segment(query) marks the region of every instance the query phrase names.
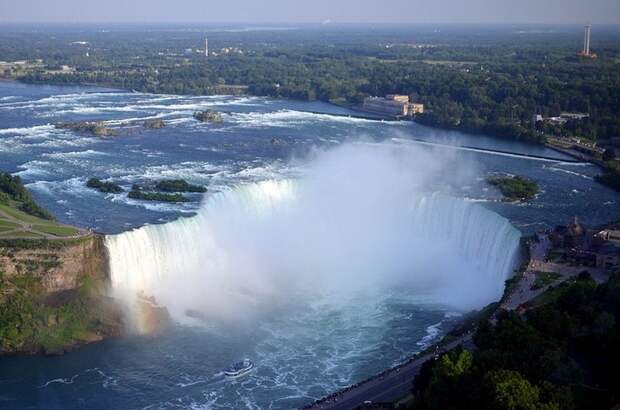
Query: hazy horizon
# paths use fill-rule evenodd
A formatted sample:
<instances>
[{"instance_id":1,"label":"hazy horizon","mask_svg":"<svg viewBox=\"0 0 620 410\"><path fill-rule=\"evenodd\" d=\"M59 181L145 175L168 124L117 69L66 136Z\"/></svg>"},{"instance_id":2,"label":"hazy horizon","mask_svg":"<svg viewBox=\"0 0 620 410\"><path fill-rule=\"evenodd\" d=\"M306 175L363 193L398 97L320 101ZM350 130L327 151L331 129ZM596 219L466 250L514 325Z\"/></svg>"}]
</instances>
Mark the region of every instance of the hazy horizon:
<instances>
[{"instance_id":1,"label":"hazy horizon","mask_svg":"<svg viewBox=\"0 0 620 410\"><path fill-rule=\"evenodd\" d=\"M75 0L59 0L52 2L45 0L23 0L0 3L0 23L151 23L155 24L176 23L201 24L212 23L233 24L237 23L274 24L335 23L462 24L581 24L589 22L595 24L620 24L620 0L524 0L520 1L498 0L473 0L464 4L459 0L443 0L432 3L418 0L391 0L389 6L368 0L304 0L293 2L282 0L267 0L261 3L248 0L239 0L227 3L195 0L179 0L172 2L161 0L109 0L105 2L98 2Z\"/></svg>"}]
</instances>

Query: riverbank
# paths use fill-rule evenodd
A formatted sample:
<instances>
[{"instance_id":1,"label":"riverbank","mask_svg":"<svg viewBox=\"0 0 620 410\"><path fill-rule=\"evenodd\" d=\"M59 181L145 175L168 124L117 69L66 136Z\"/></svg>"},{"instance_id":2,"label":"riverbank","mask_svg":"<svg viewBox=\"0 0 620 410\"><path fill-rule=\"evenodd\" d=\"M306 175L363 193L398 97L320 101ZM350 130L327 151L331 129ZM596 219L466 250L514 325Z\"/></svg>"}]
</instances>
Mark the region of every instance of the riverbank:
<instances>
[{"instance_id":1,"label":"riverbank","mask_svg":"<svg viewBox=\"0 0 620 410\"><path fill-rule=\"evenodd\" d=\"M354 118L388 122L407 121L411 121L430 128L443 131L453 131L462 132L471 135L479 135L500 140L511 140L531 144L538 147L543 146L574 158L579 162L587 161L600 166L604 166L601 161L594 160L585 156L580 156L573 152L564 152L560 149L537 139L526 139L513 136L512 137L491 132L484 129L475 129L450 126L443 126L433 123L429 123L423 120L424 116L413 117L409 118L405 117L377 114L361 110L359 106L348 103L341 103L331 100L321 102L331 105L340 109L345 109L351 111L350 113L334 113L312 110L301 110L304 112L320 115L327 115L344 118ZM33 84L65 86L77 86L100 87L113 91L123 91L129 93L133 93L137 91L133 89L121 88L113 84L86 82L64 83L58 84L54 82L32 83L20 79L6 81L17 82L24 84ZM283 97L277 98L267 95L249 92L247 89L243 95L268 98L278 100L287 100L299 102L307 102L306 100ZM180 95L194 96L197 94L181 94ZM238 96L241 94L233 93L229 96ZM210 96L222 94L206 94Z\"/></svg>"},{"instance_id":2,"label":"riverbank","mask_svg":"<svg viewBox=\"0 0 620 410\"><path fill-rule=\"evenodd\" d=\"M473 349L473 335L476 329L471 324L489 317L499 304L495 302L477 312L473 312L465 317L448 332L442 339L419 352L414 354L408 359L402 363L389 368L384 371L322 398L301 408L303 410L317 410L321 409L340 410L345 410L365 405L391 404L406 398L410 394L411 386L415 378L420 372L424 364L435 359L438 355L464 345L469 349Z\"/></svg>"},{"instance_id":3,"label":"riverbank","mask_svg":"<svg viewBox=\"0 0 620 410\"><path fill-rule=\"evenodd\" d=\"M585 153L570 149L562 148L556 145L548 143L543 143L546 147L555 151L571 157L584 162L588 162L598 166L604 169L606 167L604 162L600 160L593 158L592 156Z\"/></svg>"},{"instance_id":4,"label":"riverbank","mask_svg":"<svg viewBox=\"0 0 620 410\"><path fill-rule=\"evenodd\" d=\"M73 350L79 346L122 334L124 327L122 308L106 295L109 281L106 254L102 236L93 234L75 239L39 239L25 238L0 240L0 355L31 354L60 354Z\"/></svg>"},{"instance_id":5,"label":"riverbank","mask_svg":"<svg viewBox=\"0 0 620 410\"><path fill-rule=\"evenodd\" d=\"M0 356L31 355L59 355L73 351L84 345L127 335L133 331L133 326L127 321L125 303L110 295L110 285L109 259L103 235L91 233L87 236L75 238L47 239L20 238L16 239L0 239ZM158 305L152 298L140 296L135 299L135 306L141 313L145 334L157 333L169 324L168 309Z\"/></svg>"},{"instance_id":6,"label":"riverbank","mask_svg":"<svg viewBox=\"0 0 620 410\"><path fill-rule=\"evenodd\" d=\"M104 243L104 237L89 230L58 223L53 216L37 204L18 176L0 172L0 356L24 354L37 354L56 355L71 351L83 345L124 334L126 329L123 309L119 302L108 296L109 281L108 257Z\"/></svg>"},{"instance_id":7,"label":"riverbank","mask_svg":"<svg viewBox=\"0 0 620 410\"><path fill-rule=\"evenodd\" d=\"M606 161L596 158L589 154L573 149L563 148L553 144L547 143L544 145L551 149L579 160L593 164L601 168L603 173L594 178L599 183L615 190L620 191L620 161L617 159Z\"/></svg>"},{"instance_id":8,"label":"riverbank","mask_svg":"<svg viewBox=\"0 0 620 410\"><path fill-rule=\"evenodd\" d=\"M605 267L577 264L573 261L559 262L550 256L558 251L548 233L542 232L521 241L527 256L517 274L507 282L500 303L491 304L482 310L469 321L465 320L441 340L425 350L413 356L404 363L363 381L314 402L302 409L346 409L366 405L370 406L384 404L390 408L397 402L409 403L414 399L411 389L424 364L451 350L461 347L473 353L477 348L473 343L473 337L477 332L478 325L495 326L511 311L523 316L527 311L555 301L567 283L575 282L579 280L592 282L597 286L603 286L614 277L612 272L619 267ZM617 222L599 227L601 230L617 228ZM530 346L535 350L540 346Z\"/></svg>"},{"instance_id":9,"label":"riverbank","mask_svg":"<svg viewBox=\"0 0 620 410\"><path fill-rule=\"evenodd\" d=\"M391 404L409 397L413 381L420 372L424 364L437 358L439 354L447 352L460 346L464 346L468 349L474 349L473 336L480 321L489 321L500 308L500 301L505 299L515 290L508 279L505 286L503 295L499 301L491 303L478 311L473 311L463 317L438 341L411 356L403 362L384 371L315 401L301 408L303 410L317 410L321 409L342 410L354 408L365 405ZM529 255L525 248L527 245L525 241L521 241L521 255ZM522 264L529 264L527 260Z\"/></svg>"}]
</instances>

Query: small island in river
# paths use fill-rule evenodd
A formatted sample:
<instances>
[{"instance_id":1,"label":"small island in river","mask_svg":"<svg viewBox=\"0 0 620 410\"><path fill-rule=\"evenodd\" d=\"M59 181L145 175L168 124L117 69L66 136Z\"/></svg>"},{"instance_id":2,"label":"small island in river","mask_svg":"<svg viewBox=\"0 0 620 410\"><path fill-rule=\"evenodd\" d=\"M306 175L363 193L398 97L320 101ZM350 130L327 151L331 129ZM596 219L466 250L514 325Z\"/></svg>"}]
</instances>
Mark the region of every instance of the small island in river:
<instances>
[{"instance_id":1,"label":"small island in river","mask_svg":"<svg viewBox=\"0 0 620 410\"><path fill-rule=\"evenodd\" d=\"M538 185L536 182L520 176L492 176L487 178L488 183L499 188L506 201L527 201L532 199L538 193L539 189Z\"/></svg>"},{"instance_id":2,"label":"small island in river","mask_svg":"<svg viewBox=\"0 0 620 410\"><path fill-rule=\"evenodd\" d=\"M174 180L161 180L156 183L155 187L158 191L167 192L188 192L203 193L207 191L207 188L203 186L190 184L186 181L182 179L178 179Z\"/></svg>"},{"instance_id":3,"label":"small island in river","mask_svg":"<svg viewBox=\"0 0 620 410\"><path fill-rule=\"evenodd\" d=\"M88 180L86 186L93 189L96 189L101 192L106 193L120 193L124 191L122 187L117 184L110 182L104 182L97 178L93 177Z\"/></svg>"},{"instance_id":4,"label":"small island in river","mask_svg":"<svg viewBox=\"0 0 620 410\"><path fill-rule=\"evenodd\" d=\"M169 202L187 202L190 200L188 198L179 193L170 194L166 193L158 192L153 192L147 191L138 185L134 184L131 190L128 195L128 198L133 199L150 201Z\"/></svg>"},{"instance_id":5,"label":"small island in river","mask_svg":"<svg viewBox=\"0 0 620 410\"><path fill-rule=\"evenodd\" d=\"M202 193L207 192L207 188L201 185L197 185L191 184L182 179L164 179L142 185L133 184L131 191L127 194L128 198L133 199L149 201L172 202L189 202L188 198L181 194L185 192L190 193ZM98 178L92 177L87 181L86 186L104 193L121 193L125 190L119 185L112 182L105 182Z\"/></svg>"}]
</instances>

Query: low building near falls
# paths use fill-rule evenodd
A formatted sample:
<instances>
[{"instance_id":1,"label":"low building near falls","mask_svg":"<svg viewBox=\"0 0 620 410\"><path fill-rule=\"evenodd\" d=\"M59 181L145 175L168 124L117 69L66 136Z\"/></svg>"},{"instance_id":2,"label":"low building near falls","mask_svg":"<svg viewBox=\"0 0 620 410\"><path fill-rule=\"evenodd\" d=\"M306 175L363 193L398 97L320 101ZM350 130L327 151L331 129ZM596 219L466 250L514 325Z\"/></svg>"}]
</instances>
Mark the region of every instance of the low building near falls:
<instances>
[{"instance_id":1,"label":"low building near falls","mask_svg":"<svg viewBox=\"0 0 620 410\"><path fill-rule=\"evenodd\" d=\"M374 113L400 117L411 117L424 112L424 105L422 104L410 102L409 96L396 94L389 94L384 97L369 97L365 99L362 108L366 111Z\"/></svg>"},{"instance_id":2,"label":"low building near falls","mask_svg":"<svg viewBox=\"0 0 620 410\"><path fill-rule=\"evenodd\" d=\"M572 263L595 267L610 271L620 268L620 224L613 225L601 230L589 230L575 217L570 223L565 226L558 226L549 233L549 237L553 246L555 251L563 253L566 260Z\"/></svg>"}]
</instances>

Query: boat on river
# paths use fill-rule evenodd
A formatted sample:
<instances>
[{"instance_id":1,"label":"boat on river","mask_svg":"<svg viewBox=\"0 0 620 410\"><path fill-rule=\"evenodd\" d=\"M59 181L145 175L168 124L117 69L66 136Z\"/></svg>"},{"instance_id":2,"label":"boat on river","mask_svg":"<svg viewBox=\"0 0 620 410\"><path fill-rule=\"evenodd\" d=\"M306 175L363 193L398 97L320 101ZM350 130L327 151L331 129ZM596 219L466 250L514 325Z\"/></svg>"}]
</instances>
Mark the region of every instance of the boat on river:
<instances>
[{"instance_id":1,"label":"boat on river","mask_svg":"<svg viewBox=\"0 0 620 410\"><path fill-rule=\"evenodd\" d=\"M235 363L231 366L223 370L226 377L235 378L243 376L251 372L254 367L254 363L248 359L244 359L243 361Z\"/></svg>"}]
</instances>

